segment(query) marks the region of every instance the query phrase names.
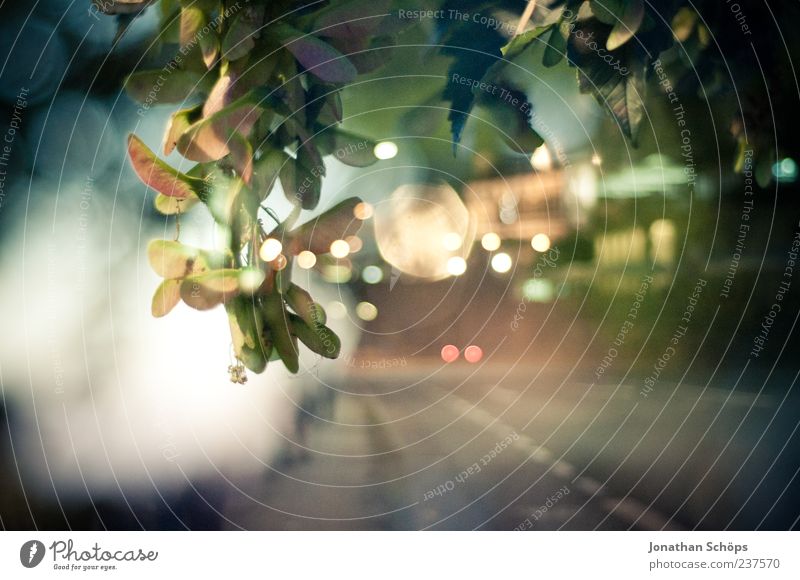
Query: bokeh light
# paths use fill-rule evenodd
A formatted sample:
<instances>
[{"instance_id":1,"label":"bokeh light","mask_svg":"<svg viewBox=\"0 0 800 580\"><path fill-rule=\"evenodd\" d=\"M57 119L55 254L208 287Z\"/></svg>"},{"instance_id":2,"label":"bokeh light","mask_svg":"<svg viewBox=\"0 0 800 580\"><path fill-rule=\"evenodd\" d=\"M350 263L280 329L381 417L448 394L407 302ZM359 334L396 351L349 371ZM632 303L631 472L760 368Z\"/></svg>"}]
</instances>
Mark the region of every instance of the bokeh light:
<instances>
[{"instance_id":1,"label":"bokeh light","mask_svg":"<svg viewBox=\"0 0 800 580\"><path fill-rule=\"evenodd\" d=\"M262 243L259 253L260 258L265 262L271 262L277 258L281 254L283 247L280 241L274 238L268 238Z\"/></svg>"},{"instance_id":2,"label":"bokeh light","mask_svg":"<svg viewBox=\"0 0 800 580\"><path fill-rule=\"evenodd\" d=\"M477 363L482 359L483 355L483 351L479 346L475 345L470 345L465 349L464 353L464 357L467 362L473 363Z\"/></svg>"},{"instance_id":3,"label":"bokeh light","mask_svg":"<svg viewBox=\"0 0 800 580\"><path fill-rule=\"evenodd\" d=\"M499 273L504 273L508 272L511 268L513 264L511 256L505 252L501 252L493 256L491 260L491 266L493 270Z\"/></svg>"},{"instance_id":4,"label":"bokeh light","mask_svg":"<svg viewBox=\"0 0 800 580\"><path fill-rule=\"evenodd\" d=\"M378 314L378 310L376 306L368 302L359 302L356 307L356 315L362 320L367 321L371 321L376 319Z\"/></svg>"},{"instance_id":5,"label":"bokeh light","mask_svg":"<svg viewBox=\"0 0 800 580\"><path fill-rule=\"evenodd\" d=\"M386 160L394 158L398 152L398 146L394 142L390 141L383 141L376 144L373 151L375 156L380 160Z\"/></svg>"},{"instance_id":6,"label":"bokeh light","mask_svg":"<svg viewBox=\"0 0 800 580\"><path fill-rule=\"evenodd\" d=\"M351 249L347 241L339 239L333 242L330 247L330 253L336 258L341 259L346 257L350 254Z\"/></svg>"},{"instance_id":7,"label":"bokeh light","mask_svg":"<svg viewBox=\"0 0 800 580\"><path fill-rule=\"evenodd\" d=\"M266 277L264 271L259 268L253 267L243 268L239 275L239 286L243 292L251 294L258 290Z\"/></svg>"},{"instance_id":8,"label":"bokeh light","mask_svg":"<svg viewBox=\"0 0 800 580\"><path fill-rule=\"evenodd\" d=\"M353 212L355 217L360 220L366 220L371 218L374 213L374 209L372 205L366 202L359 202L354 208Z\"/></svg>"},{"instance_id":9,"label":"bokeh light","mask_svg":"<svg viewBox=\"0 0 800 580\"><path fill-rule=\"evenodd\" d=\"M531 244L534 250L538 252L546 252L551 246L551 241L548 235L543 233L539 233L534 235L531 241Z\"/></svg>"},{"instance_id":10,"label":"bokeh light","mask_svg":"<svg viewBox=\"0 0 800 580\"><path fill-rule=\"evenodd\" d=\"M449 259L447 263L447 270L450 275L455 276L459 276L465 273L467 266L466 261L462 258L457 256Z\"/></svg>"},{"instance_id":11,"label":"bokeh light","mask_svg":"<svg viewBox=\"0 0 800 580\"><path fill-rule=\"evenodd\" d=\"M369 265L363 269L362 274L362 278L365 283L372 284L376 284L382 281L384 275L383 271L379 266L373 265Z\"/></svg>"},{"instance_id":12,"label":"bokeh light","mask_svg":"<svg viewBox=\"0 0 800 580\"><path fill-rule=\"evenodd\" d=\"M488 251L495 251L500 248L502 240L499 235L493 232L488 233L484 234L481 240L481 244L484 249Z\"/></svg>"},{"instance_id":13,"label":"bokeh light","mask_svg":"<svg viewBox=\"0 0 800 580\"><path fill-rule=\"evenodd\" d=\"M304 250L297 255L297 263L299 267L305 269L309 269L314 267L317 261L317 257L312 251Z\"/></svg>"},{"instance_id":14,"label":"bokeh light","mask_svg":"<svg viewBox=\"0 0 800 580\"><path fill-rule=\"evenodd\" d=\"M455 345L449 344L444 346L441 350L441 357L444 362L449 363L453 362L458 359L459 355L459 349Z\"/></svg>"},{"instance_id":15,"label":"bokeh light","mask_svg":"<svg viewBox=\"0 0 800 580\"><path fill-rule=\"evenodd\" d=\"M363 247L363 242L359 236L355 235L351 235L344 239L348 244L351 253L356 253L360 251Z\"/></svg>"}]
</instances>

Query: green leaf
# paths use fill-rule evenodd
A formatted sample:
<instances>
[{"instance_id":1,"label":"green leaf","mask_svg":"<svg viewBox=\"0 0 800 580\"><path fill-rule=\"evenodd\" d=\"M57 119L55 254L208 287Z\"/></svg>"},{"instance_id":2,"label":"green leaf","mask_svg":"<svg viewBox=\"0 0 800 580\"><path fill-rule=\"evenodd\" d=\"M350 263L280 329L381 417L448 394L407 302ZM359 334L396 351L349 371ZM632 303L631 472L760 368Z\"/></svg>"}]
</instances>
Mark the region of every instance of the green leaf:
<instances>
[{"instance_id":1,"label":"green leaf","mask_svg":"<svg viewBox=\"0 0 800 580\"><path fill-rule=\"evenodd\" d=\"M353 167L367 167L378 161L374 154L374 148L376 144L373 140L335 128L331 128L317 135L316 140L319 141L325 153L331 155L340 162Z\"/></svg>"},{"instance_id":2,"label":"green leaf","mask_svg":"<svg viewBox=\"0 0 800 580\"><path fill-rule=\"evenodd\" d=\"M590 6L593 14L600 22L613 26L622 18L627 0L590 0Z\"/></svg>"},{"instance_id":3,"label":"green leaf","mask_svg":"<svg viewBox=\"0 0 800 580\"><path fill-rule=\"evenodd\" d=\"M310 169L298 159L289 161L280 168L280 179L284 194L289 201L305 209L313 209L318 204L321 193L321 169L315 168Z\"/></svg>"},{"instance_id":4,"label":"green leaf","mask_svg":"<svg viewBox=\"0 0 800 580\"><path fill-rule=\"evenodd\" d=\"M228 142L232 163L238 174L246 184L250 185L253 173L253 150L249 140L237 132L233 132Z\"/></svg>"},{"instance_id":5,"label":"green leaf","mask_svg":"<svg viewBox=\"0 0 800 580\"><path fill-rule=\"evenodd\" d=\"M202 106L198 104L197 106L179 110L172 114L168 122L166 131L164 136L163 149L164 155L169 155L174 149L180 136L187 131L190 126L199 118Z\"/></svg>"},{"instance_id":6,"label":"green leaf","mask_svg":"<svg viewBox=\"0 0 800 580\"><path fill-rule=\"evenodd\" d=\"M289 241L287 245L289 253L295 255L305 250L318 254L324 254L330 252L330 245L335 241L357 233L361 225L361 220L356 219L354 215L354 209L357 204L361 203L361 199L354 197L343 201L314 219L298 227L287 234Z\"/></svg>"},{"instance_id":7,"label":"green leaf","mask_svg":"<svg viewBox=\"0 0 800 580\"><path fill-rule=\"evenodd\" d=\"M182 7L180 17L180 44L183 50L192 48L195 44L199 46L203 61L207 68L211 68L216 59L219 49L219 44L215 33L211 27L206 27L207 22L205 14L202 9L194 4Z\"/></svg>"},{"instance_id":8,"label":"green leaf","mask_svg":"<svg viewBox=\"0 0 800 580\"><path fill-rule=\"evenodd\" d=\"M186 198L194 195L204 201L207 196L206 184L204 180L192 177L178 171L170 166L160 159L134 134L130 134L128 140L128 152L131 163L140 180L154 190L168 197Z\"/></svg>"},{"instance_id":9,"label":"green leaf","mask_svg":"<svg viewBox=\"0 0 800 580\"><path fill-rule=\"evenodd\" d=\"M254 165L252 184L252 188L256 193L260 200L264 200L272 190L279 176L279 174L283 166L294 161L285 152L269 147L261 155Z\"/></svg>"},{"instance_id":10,"label":"green leaf","mask_svg":"<svg viewBox=\"0 0 800 580\"><path fill-rule=\"evenodd\" d=\"M162 317L169 313L180 300L180 280L172 279L166 279L158 287L153 297L151 307L151 312L154 317Z\"/></svg>"},{"instance_id":11,"label":"green leaf","mask_svg":"<svg viewBox=\"0 0 800 580\"><path fill-rule=\"evenodd\" d=\"M126 77L124 87L129 96L138 102L150 106L157 104L176 103L184 102L200 87L204 85L202 75L197 72L177 69L170 71L161 69L135 72Z\"/></svg>"},{"instance_id":12,"label":"green leaf","mask_svg":"<svg viewBox=\"0 0 800 580\"><path fill-rule=\"evenodd\" d=\"M214 270L186 277L181 283L180 294L184 302L191 307L200 310L207 310L233 299L239 293L239 269L223 269L221 270Z\"/></svg>"},{"instance_id":13,"label":"green leaf","mask_svg":"<svg viewBox=\"0 0 800 580\"><path fill-rule=\"evenodd\" d=\"M166 279L174 279L183 278L192 274L198 274L206 271L208 267L200 249L182 244L176 241L157 239L149 243L147 251L149 264L156 273Z\"/></svg>"},{"instance_id":14,"label":"green leaf","mask_svg":"<svg viewBox=\"0 0 800 580\"><path fill-rule=\"evenodd\" d=\"M299 353L296 343L291 334L289 324L289 313L285 310L282 296L277 291L264 295L262 311L269 331L269 335L275 348L287 369L293 373L297 373L299 369Z\"/></svg>"},{"instance_id":15,"label":"green leaf","mask_svg":"<svg viewBox=\"0 0 800 580\"><path fill-rule=\"evenodd\" d=\"M562 26L553 28L546 46L543 57L543 63L545 67L552 67L558 64L565 56L567 49L567 41L568 29L564 31ZM570 26L567 22L565 26Z\"/></svg>"},{"instance_id":16,"label":"green leaf","mask_svg":"<svg viewBox=\"0 0 800 580\"><path fill-rule=\"evenodd\" d=\"M232 61L243 57L250 53L255 46L255 41L263 24L264 6L248 6L238 13L230 24L227 32L222 43L222 49L223 57Z\"/></svg>"},{"instance_id":17,"label":"green leaf","mask_svg":"<svg viewBox=\"0 0 800 580\"><path fill-rule=\"evenodd\" d=\"M200 162L207 162L216 161L230 153L230 141L232 132L237 132L244 136L248 136L262 112L262 107L268 103L264 98L264 91L256 89L191 125L181 136L177 142L177 150L188 159Z\"/></svg>"},{"instance_id":18,"label":"green leaf","mask_svg":"<svg viewBox=\"0 0 800 580\"><path fill-rule=\"evenodd\" d=\"M512 60L521 54L543 34L554 27L553 23L548 25L537 27L521 34L514 36L508 44L501 48L501 52L506 60Z\"/></svg>"},{"instance_id":19,"label":"green leaf","mask_svg":"<svg viewBox=\"0 0 800 580\"><path fill-rule=\"evenodd\" d=\"M160 213L164 215L184 214L198 203L199 199L193 194L185 198L179 198L167 196L157 192L154 202L155 209Z\"/></svg>"},{"instance_id":20,"label":"green leaf","mask_svg":"<svg viewBox=\"0 0 800 580\"><path fill-rule=\"evenodd\" d=\"M135 14L141 12L150 4L155 0L93 0L94 7L101 12L111 15L124 14Z\"/></svg>"},{"instance_id":21,"label":"green leaf","mask_svg":"<svg viewBox=\"0 0 800 580\"><path fill-rule=\"evenodd\" d=\"M606 47L610 52L620 47L633 37L639 29L642 23L644 16L644 4L642 0L628 0L625 5L623 13L619 21L615 22L612 30L607 40Z\"/></svg>"},{"instance_id":22,"label":"green leaf","mask_svg":"<svg viewBox=\"0 0 800 580\"><path fill-rule=\"evenodd\" d=\"M272 345L265 338L263 333L264 327L263 315L255 299L240 296L232 300L225 305L229 320L233 345L235 354L245 365L250 370L257 373L263 372L271 355Z\"/></svg>"}]
</instances>

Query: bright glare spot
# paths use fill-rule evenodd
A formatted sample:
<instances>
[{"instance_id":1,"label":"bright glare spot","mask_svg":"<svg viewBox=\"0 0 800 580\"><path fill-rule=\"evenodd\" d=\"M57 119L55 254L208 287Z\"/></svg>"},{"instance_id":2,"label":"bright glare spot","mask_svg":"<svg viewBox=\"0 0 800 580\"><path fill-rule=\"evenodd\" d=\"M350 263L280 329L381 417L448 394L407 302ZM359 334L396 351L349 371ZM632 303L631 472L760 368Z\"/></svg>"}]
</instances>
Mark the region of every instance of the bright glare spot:
<instances>
[{"instance_id":1,"label":"bright glare spot","mask_svg":"<svg viewBox=\"0 0 800 580\"><path fill-rule=\"evenodd\" d=\"M491 262L491 266L496 272L500 273L504 273L508 272L511 268L513 263L510 255L504 252L493 255Z\"/></svg>"},{"instance_id":2,"label":"bright glare spot","mask_svg":"<svg viewBox=\"0 0 800 580\"><path fill-rule=\"evenodd\" d=\"M336 301L332 301L326 306L325 310L329 319L341 320L347 317L347 310L345 306L342 302Z\"/></svg>"},{"instance_id":3,"label":"bright glare spot","mask_svg":"<svg viewBox=\"0 0 800 580\"><path fill-rule=\"evenodd\" d=\"M553 284L550 280L542 279L528 279L523 285L523 295L526 300L533 302L551 302L555 295L555 289Z\"/></svg>"},{"instance_id":4,"label":"bright glare spot","mask_svg":"<svg viewBox=\"0 0 800 580\"><path fill-rule=\"evenodd\" d=\"M265 273L259 268L249 267L242 270L239 275L239 285L242 290L247 293L254 293L261 285L265 278Z\"/></svg>"},{"instance_id":5,"label":"bright glare spot","mask_svg":"<svg viewBox=\"0 0 800 580\"><path fill-rule=\"evenodd\" d=\"M483 235L481 242L483 248L488 251L494 251L498 249L501 245L501 239L499 235L495 233L491 232Z\"/></svg>"},{"instance_id":6,"label":"bright glare spot","mask_svg":"<svg viewBox=\"0 0 800 580\"><path fill-rule=\"evenodd\" d=\"M297 255L297 263L300 268L307 269L313 268L316 263L317 259L316 255L312 251L304 250Z\"/></svg>"},{"instance_id":7,"label":"bright glare spot","mask_svg":"<svg viewBox=\"0 0 800 580\"><path fill-rule=\"evenodd\" d=\"M454 251L458 250L461 246L463 241L461 237L458 233L454 232L447 232L443 237L442 242L445 249L449 251Z\"/></svg>"},{"instance_id":8,"label":"bright glare spot","mask_svg":"<svg viewBox=\"0 0 800 580\"><path fill-rule=\"evenodd\" d=\"M376 144L373 151L376 157L381 160L386 160L394 158L398 152L398 146L394 142L388 141L384 141Z\"/></svg>"},{"instance_id":9,"label":"bright glare spot","mask_svg":"<svg viewBox=\"0 0 800 580\"><path fill-rule=\"evenodd\" d=\"M785 182L794 182L798 176L798 167L795 161L790 158L785 158L773 165L772 170L773 175L780 181Z\"/></svg>"},{"instance_id":10,"label":"bright glare spot","mask_svg":"<svg viewBox=\"0 0 800 580\"><path fill-rule=\"evenodd\" d=\"M464 356L467 361L471 363L476 363L480 361L483 356L483 352L481 348L475 345L470 345L465 349Z\"/></svg>"},{"instance_id":11,"label":"bright glare spot","mask_svg":"<svg viewBox=\"0 0 800 580\"><path fill-rule=\"evenodd\" d=\"M531 241L532 248L536 251L541 253L545 252L551 247L551 242L550 237L543 233L538 234L534 235Z\"/></svg>"},{"instance_id":12,"label":"bright glare spot","mask_svg":"<svg viewBox=\"0 0 800 580\"><path fill-rule=\"evenodd\" d=\"M353 211L356 218L360 220L366 220L372 217L374 212L374 209L372 205L366 202L360 202L355 206Z\"/></svg>"},{"instance_id":13,"label":"bright glare spot","mask_svg":"<svg viewBox=\"0 0 800 580\"><path fill-rule=\"evenodd\" d=\"M362 278L366 283L371 284L376 284L382 281L383 277L383 270L379 267L375 265L371 265L364 268L362 272Z\"/></svg>"},{"instance_id":14,"label":"bright glare spot","mask_svg":"<svg viewBox=\"0 0 800 580\"><path fill-rule=\"evenodd\" d=\"M594 153L591 158L591 162L594 166L598 166L598 167L602 164L602 160L598 153Z\"/></svg>"},{"instance_id":15,"label":"bright glare spot","mask_svg":"<svg viewBox=\"0 0 800 580\"><path fill-rule=\"evenodd\" d=\"M339 259L347 257L350 252L350 247L348 243L344 240L336 240L331 244L330 248L330 252L334 257Z\"/></svg>"},{"instance_id":16,"label":"bright glare spot","mask_svg":"<svg viewBox=\"0 0 800 580\"><path fill-rule=\"evenodd\" d=\"M552 164L550 153L546 145L542 144L539 148L535 149L531 158L531 165L537 170L542 171L550 169Z\"/></svg>"},{"instance_id":17,"label":"bright glare spot","mask_svg":"<svg viewBox=\"0 0 800 580\"><path fill-rule=\"evenodd\" d=\"M356 314L360 319L368 322L369 321L375 320L378 314L377 308L372 304L368 302L360 302L356 307Z\"/></svg>"},{"instance_id":18,"label":"bright glare spot","mask_svg":"<svg viewBox=\"0 0 800 580\"><path fill-rule=\"evenodd\" d=\"M361 239L355 235L351 235L353 236L348 236L345 240L348 244L351 253L355 253L359 251L363 248L363 243Z\"/></svg>"},{"instance_id":19,"label":"bright glare spot","mask_svg":"<svg viewBox=\"0 0 800 580\"><path fill-rule=\"evenodd\" d=\"M458 359L459 355L459 350L456 346L452 345L445 345L441 350L441 358L447 363L453 362Z\"/></svg>"},{"instance_id":20,"label":"bright glare spot","mask_svg":"<svg viewBox=\"0 0 800 580\"><path fill-rule=\"evenodd\" d=\"M456 256L449 259L447 263L447 270L449 274L453 276L457 276L461 275L466 271L467 267L466 261L462 258Z\"/></svg>"},{"instance_id":21,"label":"bright glare spot","mask_svg":"<svg viewBox=\"0 0 800 580\"><path fill-rule=\"evenodd\" d=\"M272 261L271 266L277 271L281 271L287 266L288 262L287 258L281 253L276 259Z\"/></svg>"},{"instance_id":22,"label":"bright glare spot","mask_svg":"<svg viewBox=\"0 0 800 580\"><path fill-rule=\"evenodd\" d=\"M274 238L269 238L264 241L260 248L259 255L264 262L271 262L277 258L281 253L282 249L282 245L280 241Z\"/></svg>"}]
</instances>

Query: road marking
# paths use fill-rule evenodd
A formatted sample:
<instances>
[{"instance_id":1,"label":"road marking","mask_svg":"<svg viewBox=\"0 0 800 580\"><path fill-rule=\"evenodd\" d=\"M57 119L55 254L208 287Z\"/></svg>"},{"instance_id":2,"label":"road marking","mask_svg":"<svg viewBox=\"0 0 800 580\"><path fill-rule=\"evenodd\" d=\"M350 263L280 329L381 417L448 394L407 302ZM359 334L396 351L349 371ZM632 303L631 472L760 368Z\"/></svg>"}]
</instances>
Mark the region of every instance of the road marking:
<instances>
[{"instance_id":1,"label":"road marking","mask_svg":"<svg viewBox=\"0 0 800 580\"><path fill-rule=\"evenodd\" d=\"M555 454L547 448L537 443L527 434L520 434L516 444L523 447L528 456L538 464L549 466L552 473L556 476L567 480L578 489L592 498L596 496L605 496L601 504L606 511L615 516L630 523L638 522L644 528L650 530L683 530L678 524L637 500L629 496L622 500L605 495L603 484L589 476L581 475L573 480L577 470L570 462L560 459L555 459ZM467 418L483 428L491 428L505 436L512 432L516 432L515 428L506 424L490 413L458 395L448 393L447 398L461 416Z\"/></svg>"}]
</instances>

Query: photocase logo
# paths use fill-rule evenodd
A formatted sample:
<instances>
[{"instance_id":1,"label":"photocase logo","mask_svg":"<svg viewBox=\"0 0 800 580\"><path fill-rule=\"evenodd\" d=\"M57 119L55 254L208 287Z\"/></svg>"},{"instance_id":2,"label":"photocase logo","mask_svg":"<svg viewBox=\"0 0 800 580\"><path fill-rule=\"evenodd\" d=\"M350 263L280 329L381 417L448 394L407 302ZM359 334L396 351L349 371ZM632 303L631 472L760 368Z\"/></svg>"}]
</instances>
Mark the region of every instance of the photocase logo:
<instances>
[{"instance_id":1,"label":"photocase logo","mask_svg":"<svg viewBox=\"0 0 800 580\"><path fill-rule=\"evenodd\" d=\"M27 568L33 568L40 564L44 557L46 551L45 546L42 542L35 540L30 540L23 544L20 550L20 560L22 565Z\"/></svg>"}]
</instances>

